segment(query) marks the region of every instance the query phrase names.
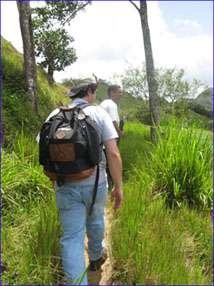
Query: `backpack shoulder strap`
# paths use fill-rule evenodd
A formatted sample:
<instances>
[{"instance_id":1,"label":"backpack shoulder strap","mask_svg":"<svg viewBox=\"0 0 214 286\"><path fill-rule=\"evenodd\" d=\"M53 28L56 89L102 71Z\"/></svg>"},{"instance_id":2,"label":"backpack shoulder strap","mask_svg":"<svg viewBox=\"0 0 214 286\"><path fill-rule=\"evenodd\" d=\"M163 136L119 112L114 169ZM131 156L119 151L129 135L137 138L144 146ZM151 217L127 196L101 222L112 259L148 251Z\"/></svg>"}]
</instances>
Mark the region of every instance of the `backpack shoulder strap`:
<instances>
[{"instance_id":1,"label":"backpack shoulder strap","mask_svg":"<svg viewBox=\"0 0 214 286\"><path fill-rule=\"evenodd\" d=\"M76 107L81 107L79 108L83 109L87 107L92 105L91 104L83 102L78 104L77 103Z\"/></svg>"},{"instance_id":2,"label":"backpack shoulder strap","mask_svg":"<svg viewBox=\"0 0 214 286\"><path fill-rule=\"evenodd\" d=\"M60 111L70 111L75 107L73 106L61 106L59 107Z\"/></svg>"},{"instance_id":3,"label":"backpack shoulder strap","mask_svg":"<svg viewBox=\"0 0 214 286\"><path fill-rule=\"evenodd\" d=\"M93 190L93 194L92 201L89 211L89 215L91 215L93 210L93 207L95 203L97 192L99 180L100 169L99 168L99 163L97 166L96 175L95 182Z\"/></svg>"}]
</instances>

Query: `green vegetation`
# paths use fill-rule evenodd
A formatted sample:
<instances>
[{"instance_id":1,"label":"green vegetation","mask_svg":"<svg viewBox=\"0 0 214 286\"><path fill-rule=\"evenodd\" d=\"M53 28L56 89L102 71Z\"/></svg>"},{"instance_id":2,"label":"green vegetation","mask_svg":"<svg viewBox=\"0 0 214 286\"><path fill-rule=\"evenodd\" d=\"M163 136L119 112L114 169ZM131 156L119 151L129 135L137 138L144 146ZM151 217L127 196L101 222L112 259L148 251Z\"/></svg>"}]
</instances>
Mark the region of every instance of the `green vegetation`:
<instances>
[{"instance_id":1,"label":"green vegetation","mask_svg":"<svg viewBox=\"0 0 214 286\"><path fill-rule=\"evenodd\" d=\"M187 126L191 127L193 125L197 128L212 130L212 119L206 116L205 112L200 114L196 112L194 112L195 108L195 100L181 99L175 102L173 107L164 97L160 98L161 112L161 126L166 126L170 124L170 122L176 120L177 124L188 127ZM121 102L119 103L120 113L123 118L127 121L140 122L146 125L151 125L150 119L149 106L149 101L139 97L133 97L131 92L131 94L124 92ZM97 102L99 103L103 100L107 98L107 91L109 83L106 81L101 79L97 91ZM70 88L74 84L80 83L83 80L77 79L66 79L62 82L65 87ZM209 93L205 93L205 99L203 93L200 95L206 102L211 99L210 88Z\"/></svg>"},{"instance_id":2,"label":"green vegetation","mask_svg":"<svg viewBox=\"0 0 214 286\"><path fill-rule=\"evenodd\" d=\"M167 204L171 207L176 205L179 206L184 202L191 207L196 207L204 209L210 209L212 205L212 176L211 172L212 168L212 143L204 131L199 131L195 129L191 128L186 129L178 126L174 123L165 128L160 130L159 139L159 143L152 155L151 168L153 170L154 186L154 191L163 194ZM162 130L164 134L160 134Z\"/></svg>"},{"instance_id":3,"label":"green vegetation","mask_svg":"<svg viewBox=\"0 0 214 286\"><path fill-rule=\"evenodd\" d=\"M184 169L188 172L195 167L190 165L192 153L185 152L186 144L180 151L179 147L190 130L182 130L176 134L178 138L177 145L172 139L174 130L162 129L169 135L163 134L164 138L160 145L154 146L148 141L149 133L148 129L139 124L128 124L125 129L126 135L121 144L121 150L127 176L124 187L125 197L124 203L114 222L112 237L113 254L115 261L115 280L123 284L143 283L156 284L210 284L212 280L212 229L210 212L187 208L184 197L180 208L167 208L164 198L154 191L158 183L162 184L173 181L173 174L179 175L179 168L183 155L187 156L186 162L190 164ZM206 164L207 152L211 159L211 150L208 145L203 145L204 149L193 150L200 156L202 171L207 179L207 170L202 167ZM183 194L178 188L179 180L167 190L173 194L176 191L181 192L180 200ZM199 177L192 186L191 193L194 197L194 187L198 188ZM201 140L192 138L196 148ZM165 170L171 171L171 177L165 176ZM175 170L169 167L172 162L178 162L174 165ZM211 188L212 183L209 179L207 188ZM211 173L211 164L206 166ZM180 173L180 178L175 178L180 180L184 174Z\"/></svg>"},{"instance_id":4,"label":"green vegetation","mask_svg":"<svg viewBox=\"0 0 214 286\"><path fill-rule=\"evenodd\" d=\"M53 77L54 71L62 71L66 66L70 65L77 60L76 52L74 48L70 47L70 45L74 40L65 29L66 24L70 25L73 18L91 2L87 1L83 3L81 1L71 2L63 3L65 2L59 2L47 1L44 6L32 9L32 18L33 34L35 49L36 56L39 57L40 63L42 67L47 69L48 76L48 80L50 85L54 83L54 79Z\"/></svg>"},{"instance_id":5,"label":"green vegetation","mask_svg":"<svg viewBox=\"0 0 214 286\"><path fill-rule=\"evenodd\" d=\"M38 163L38 147L35 139L42 122L52 109L66 101L64 95L66 90L63 86L56 85L49 89L45 73L39 68L38 75L39 105L40 103L39 117L36 117L31 110L31 105L25 89L23 73L23 57L8 42L3 39L2 44L3 51L4 85L3 94L4 148L2 152L2 203L3 209L2 213L3 217L2 222L2 258L3 270L2 279L4 284L51 284L53 281L62 283L62 278L59 251L59 225L55 202L55 194L49 181L44 175L41 167Z\"/></svg>"},{"instance_id":6,"label":"green vegetation","mask_svg":"<svg viewBox=\"0 0 214 286\"><path fill-rule=\"evenodd\" d=\"M22 127L26 133L35 137L43 121L52 109L66 101L65 95L67 90L66 88L60 85L55 85L51 88L48 86L47 77L44 71L38 68L38 81L39 103L39 117L36 117L31 110L31 103L26 92L24 81L23 66L23 56L13 48L10 43L3 39L2 40L2 50L3 52L2 57L3 71L4 69L3 78L4 85L3 92L3 120L4 124L3 125L4 141L5 145L11 145L14 137L21 131Z\"/></svg>"},{"instance_id":7,"label":"green vegetation","mask_svg":"<svg viewBox=\"0 0 214 286\"><path fill-rule=\"evenodd\" d=\"M124 188L125 198L122 207L115 215L112 232L112 246L115 265L114 280L120 284L144 283L151 284L211 284L212 276L212 228L210 215L212 158L211 145L212 135L210 131L202 130L203 124L188 128L193 123L193 117L187 118L181 107L181 115L172 115L176 119L176 125L169 126L172 117L166 118L161 129L159 144L156 146L150 143L149 126L134 122L125 124L125 135L120 145L124 169ZM55 284L64 282L61 265L59 243L60 229L55 201L55 194L51 185L38 163L38 148L35 138L41 124L51 110L66 101L65 93L67 88L60 85L48 86L47 75L40 68L38 81L39 97L39 117L35 116L31 111L30 101L25 90L22 66L23 62L22 57L9 43L3 40L4 93L3 99L4 147L2 154L2 194L3 214L2 223L2 255L3 273L2 278L3 284ZM143 100L133 98L126 93L121 104L123 114L135 121L135 111L140 112L140 106L144 104ZM105 82L101 84L98 91L98 101L105 96L107 86Z\"/></svg>"}]
</instances>

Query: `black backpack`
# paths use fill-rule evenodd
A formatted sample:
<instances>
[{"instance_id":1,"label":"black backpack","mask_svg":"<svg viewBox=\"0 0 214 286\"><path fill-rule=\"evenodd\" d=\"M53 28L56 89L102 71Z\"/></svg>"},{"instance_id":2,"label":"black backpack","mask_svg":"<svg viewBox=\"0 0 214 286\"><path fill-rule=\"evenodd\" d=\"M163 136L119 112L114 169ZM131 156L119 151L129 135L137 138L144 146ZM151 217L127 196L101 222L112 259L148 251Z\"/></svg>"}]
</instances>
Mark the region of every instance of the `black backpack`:
<instances>
[{"instance_id":1,"label":"black backpack","mask_svg":"<svg viewBox=\"0 0 214 286\"><path fill-rule=\"evenodd\" d=\"M90 105L85 103L72 107L68 107L64 106L59 108L59 112L43 124L40 132L39 149L39 163L44 167L44 172L52 181L56 181L59 186L69 181L78 181L88 177L94 172L96 165L97 167L92 206L91 205L91 211L95 200L99 177L99 163L102 158L102 150L101 137L96 122L84 113L83 109Z\"/></svg>"}]
</instances>

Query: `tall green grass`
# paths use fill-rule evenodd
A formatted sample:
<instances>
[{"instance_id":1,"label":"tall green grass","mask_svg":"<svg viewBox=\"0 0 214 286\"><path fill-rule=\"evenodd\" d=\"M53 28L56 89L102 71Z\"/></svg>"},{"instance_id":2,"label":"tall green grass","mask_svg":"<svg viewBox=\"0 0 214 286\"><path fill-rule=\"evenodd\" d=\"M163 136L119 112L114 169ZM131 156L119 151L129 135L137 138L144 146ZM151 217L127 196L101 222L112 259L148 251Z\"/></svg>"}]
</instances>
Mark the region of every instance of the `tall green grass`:
<instances>
[{"instance_id":1,"label":"tall green grass","mask_svg":"<svg viewBox=\"0 0 214 286\"><path fill-rule=\"evenodd\" d=\"M141 162L146 163L148 160L148 154L149 152L153 147L150 141L150 138L149 127L143 125L138 123L131 123L127 122L125 126L125 134L123 138L121 139L119 147L122 155L123 163L123 175L125 180L128 179L129 175L133 172L133 170L137 168L138 163L142 164L141 163Z\"/></svg>"},{"instance_id":2,"label":"tall green grass","mask_svg":"<svg viewBox=\"0 0 214 286\"><path fill-rule=\"evenodd\" d=\"M61 265L59 245L59 239L60 229L55 201L55 196L52 191L45 200L41 199L37 204L29 203L28 207L28 211L26 211L17 218L15 225L8 225L5 223L3 217L2 241L3 249L3 265L6 266L7 270L3 272L3 276L2 279L4 284L13 284L17 285L24 284L50 284L58 282L62 282L63 276L61 270Z\"/></svg>"},{"instance_id":3,"label":"tall green grass","mask_svg":"<svg viewBox=\"0 0 214 286\"><path fill-rule=\"evenodd\" d=\"M3 212L14 210L14 208L18 209L23 207L24 203L29 201L38 196L43 194L43 191L47 188L42 175L40 168L34 167L30 164L25 163L20 161L15 153L7 154L3 153L2 157L3 159L2 186L3 184L2 191L2 196Z\"/></svg>"},{"instance_id":4,"label":"tall green grass","mask_svg":"<svg viewBox=\"0 0 214 286\"><path fill-rule=\"evenodd\" d=\"M38 164L38 147L35 138L31 138L22 132L15 139L11 150L5 149L2 154L2 186L2 203L3 207L2 230L3 260L3 265L6 266L2 279L4 284L49 284L62 282L63 277L61 269L61 263L59 251L59 241L60 229L55 201L55 195L50 182L47 177L43 174L42 168Z\"/></svg>"},{"instance_id":5,"label":"tall green grass","mask_svg":"<svg viewBox=\"0 0 214 286\"><path fill-rule=\"evenodd\" d=\"M5 266L2 279L4 284L50 284L62 282L62 278L59 254L59 227L54 195L50 181L44 175L41 166L38 165L38 147L35 141L35 138L40 128L41 124L50 112L57 106L68 100L65 96L67 90L63 86L56 84L52 87L49 87L45 72L38 67L38 90L39 114L37 115L31 112L31 101L27 92L24 79L23 66L23 55L14 49L10 43L2 39L2 60L4 71L3 79L4 83L3 96L3 122L4 148L2 152L2 202L3 208L2 215L2 225L3 265Z\"/></svg>"},{"instance_id":6,"label":"tall green grass","mask_svg":"<svg viewBox=\"0 0 214 286\"><path fill-rule=\"evenodd\" d=\"M164 196L166 202L170 207L175 206L179 206L184 203L191 207L195 207L205 209L210 209L212 204L212 143L204 131L199 131L192 128L183 128L173 123L161 130L164 134L159 134L159 142L156 148L152 154L151 167L153 171L154 183L154 188L155 192L160 193Z\"/></svg>"},{"instance_id":7,"label":"tall green grass","mask_svg":"<svg viewBox=\"0 0 214 286\"><path fill-rule=\"evenodd\" d=\"M200 212L196 209L191 209L181 204L180 209L168 208L165 201L164 197L155 195L156 177L151 163L159 147L151 144L149 140L149 129L139 124L127 124L125 131L126 134L120 145L126 174L124 190L125 196L123 206L116 215L113 226L112 240L113 254L115 261L115 280L122 284L143 283L158 284L162 283L169 284L210 284L212 277L212 232L210 218L208 212ZM7 267L2 276L3 284L50 284L63 283L64 278L62 273L59 246L60 227L55 202L55 196L50 183L44 175L37 161L38 149L35 141L21 132L10 147L3 151L3 221L2 235L3 255L3 265ZM169 138L165 128L163 141ZM201 137L196 133L196 140Z\"/></svg>"},{"instance_id":8,"label":"tall green grass","mask_svg":"<svg viewBox=\"0 0 214 286\"><path fill-rule=\"evenodd\" d=\"M131 182L125 186L125 202L115 222L113 230L113 255L115 259L115 279L122 284L131 284L135 283L142 284L146 284L149 280L151 284L168 284L172 285L177 284L200 284L204 285L210 283L212 278L211 265L212 250L210 246L207 250L204 238L197 237L191 225L192 222L195 226L200 225L199 229L211 246L212 244L212 236L207 234L211 234L211 230L206 227L210 223L208 215L206 218L199 218L197 212L194 213L195 218L193 222L188 220L190 210L184 209L176 215L166 208L164 200L158 199L152 199L148 192L150 185L149 178L140 178L136 175L131 178L138 184ZM184 219L186 222L185 228L182 224ZM205 256L208 261L205 261Z\"/></svg>"},{"instance_id":9,"label":"tall green grass","mask_svg":"<svg viewBox=\"0 0 214 286\"><path fill-rule=\"evenodd\" d=\"M112 242L113 255L115 263L115 274L114 280L121 284L168 284L172 285L177 284L191 285L200 284L204 285L212 283L212 234L210 213L202 212L196 209L191 209L185 204L181 205L180 209L168 208L164 196L155 196L153 191L156 182L156 178L151 159L156 153L159 146L153 146L147 141L148 133L144 132L145 128L141 125L133 125L129 124L125 130L126 136L121 144L121 148L123 159L130 150L130 142L137 142L133 151L138 156L133 156L133 161L129 158L129 166L132 166L132 170L126 178L124 186L124 202L113 223ZM150 153L154 154L152 157Z\"/></svg>"}]
</instances>

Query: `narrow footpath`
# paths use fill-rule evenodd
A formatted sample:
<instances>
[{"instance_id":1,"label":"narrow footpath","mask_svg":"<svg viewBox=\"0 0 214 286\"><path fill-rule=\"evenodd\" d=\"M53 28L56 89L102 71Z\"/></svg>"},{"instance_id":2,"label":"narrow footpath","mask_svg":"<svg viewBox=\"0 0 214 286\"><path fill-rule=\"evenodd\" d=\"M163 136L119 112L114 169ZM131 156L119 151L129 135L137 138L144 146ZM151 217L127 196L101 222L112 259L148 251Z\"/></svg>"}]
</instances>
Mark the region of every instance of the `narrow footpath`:
<instances>
[{"instance_id":1,"label":"narrow footpath","mask_svg":"<svg viewBox=\"0 0 214 286\"><path fill-rule=\"evenodd\" d=\"M100 271L90 272L89 270L88 275L88 281L89 285L112 285L112 268L113 260L111 246L111 228L112 216L111 209L107 207L105 211L105 246L107 250L107 258Z\"/></svg>"}]
</instances>

